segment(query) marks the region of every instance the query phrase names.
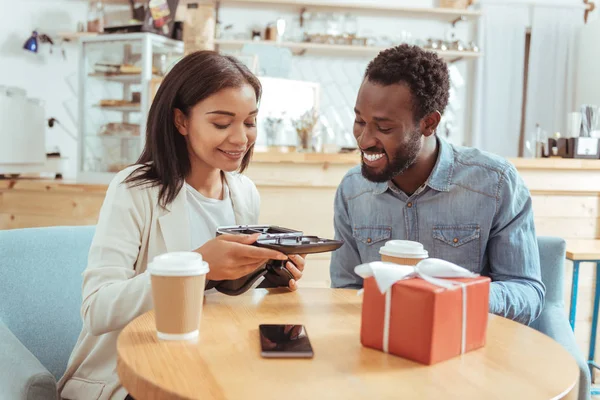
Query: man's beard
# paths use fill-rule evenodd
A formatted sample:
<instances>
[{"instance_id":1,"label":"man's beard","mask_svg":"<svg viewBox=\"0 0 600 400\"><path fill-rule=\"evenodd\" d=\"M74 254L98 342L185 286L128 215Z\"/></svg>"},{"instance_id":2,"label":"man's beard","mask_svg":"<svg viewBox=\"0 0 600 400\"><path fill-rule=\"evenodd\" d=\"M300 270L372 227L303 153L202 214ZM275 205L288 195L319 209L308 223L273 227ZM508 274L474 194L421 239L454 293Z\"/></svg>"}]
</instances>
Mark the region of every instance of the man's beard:
<instances>
[{"instance_id":1,"label":"man's beard","mask_svg":"<svg viewBox=\"0 0 600 400\"><path fill-rule=\"evenodd\" d=\"M386 182L403 173L415 163L422 146L421 143L421 135L419 131L415 131L410 134L409 141L398 149L395 155L390 158L386 152L386 155L384 156L388 158L388 165L381 171L375 171L364 163L364 160L361 161L361 171L363 176L368 180L374 182ZM380 152L383 150L382 149L372 148L365 151Z\"/></svg>"}]
</instances>

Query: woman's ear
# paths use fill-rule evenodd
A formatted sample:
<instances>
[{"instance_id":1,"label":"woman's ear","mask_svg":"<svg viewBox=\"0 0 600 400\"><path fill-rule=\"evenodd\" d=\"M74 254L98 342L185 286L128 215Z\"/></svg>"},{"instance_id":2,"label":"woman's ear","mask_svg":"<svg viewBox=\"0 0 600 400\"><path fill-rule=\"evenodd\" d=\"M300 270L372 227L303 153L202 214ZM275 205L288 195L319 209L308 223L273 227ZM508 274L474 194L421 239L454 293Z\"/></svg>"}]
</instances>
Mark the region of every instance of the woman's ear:
<instances>
[{"instance_id":1,"label":"woman's ear","mask_svg":"<svg viewBox=\"0 0 600 400\"><path fill-rule=\"evenodd\" d=\"M187 127L188 122L187 118L183 112L179 109L175 108L173 112L174 123L177 129L181 135L186 136L188 135L188 125Z\"/></svg>"}]
</instances>

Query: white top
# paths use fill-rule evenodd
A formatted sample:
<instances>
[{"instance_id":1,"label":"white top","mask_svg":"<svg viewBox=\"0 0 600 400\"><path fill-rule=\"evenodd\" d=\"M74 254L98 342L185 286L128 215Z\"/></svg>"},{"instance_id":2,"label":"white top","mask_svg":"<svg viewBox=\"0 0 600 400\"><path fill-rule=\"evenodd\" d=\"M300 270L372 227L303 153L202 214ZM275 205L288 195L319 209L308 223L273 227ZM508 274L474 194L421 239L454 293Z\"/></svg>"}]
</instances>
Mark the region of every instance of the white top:
<instances>
[{"instance_id":1,"label":"white top","mask_svg":"<svg viewBox=\"0 0 600 400\"><path fill-rule=\"evenodd\" d=\"M108 188L96 226L94 238L89 251L87 268L83 274L81 316L83 321L81 333L71 355L67 369L58 384L60 398L71 399L122 400L128 395L117 374L117 340L120 332L128 323L153 308L152 294L147 264L158 255L169 252L189 251L191 247L187 193L183 187L167 207L161 205L159 199L160 187L149 184L133 187L122 182L140 165L133 165L116 174ZM225 172L224 176L228 187L237 225L248 225L257 224L260 210L260 196L253 182L247 177L238 173Z\"/></svg>"},{"instance_id":2,"label":"white top","mask_svg":"<svg viewBox=\"0 0 600 400\"><path fill-rule=\"evenodd\" d=\"M223 200L208 198L203 195L187 183L185 184L189 219L191 246L190 250L195 250L210 240L216 237L216 228L222 226L229 226L236 225L235 216L228 186L224 180L223 185Z\"/></svg>"}]
</instances>

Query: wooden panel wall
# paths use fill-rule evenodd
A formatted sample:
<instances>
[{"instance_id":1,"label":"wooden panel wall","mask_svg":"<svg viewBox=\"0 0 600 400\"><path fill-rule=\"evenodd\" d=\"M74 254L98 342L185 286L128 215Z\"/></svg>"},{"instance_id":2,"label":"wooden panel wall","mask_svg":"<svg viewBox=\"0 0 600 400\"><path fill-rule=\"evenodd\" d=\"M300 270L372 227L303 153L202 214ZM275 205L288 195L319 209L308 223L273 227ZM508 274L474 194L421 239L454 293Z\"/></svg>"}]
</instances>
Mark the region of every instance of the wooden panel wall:
<instances>
[{"instance_id":1,"label":"wooden panel wall","mask_svg":"<svg viewBox=\"0 0 600 400\"><path fill-rule=\"evenodd\" d=\"M21 180L0 180L0 229L8 229L64 225L89 225L97 223L97 217L105 195L106 187L101 185L74 185L53 181Z\"/></svg>"}]
</instances>

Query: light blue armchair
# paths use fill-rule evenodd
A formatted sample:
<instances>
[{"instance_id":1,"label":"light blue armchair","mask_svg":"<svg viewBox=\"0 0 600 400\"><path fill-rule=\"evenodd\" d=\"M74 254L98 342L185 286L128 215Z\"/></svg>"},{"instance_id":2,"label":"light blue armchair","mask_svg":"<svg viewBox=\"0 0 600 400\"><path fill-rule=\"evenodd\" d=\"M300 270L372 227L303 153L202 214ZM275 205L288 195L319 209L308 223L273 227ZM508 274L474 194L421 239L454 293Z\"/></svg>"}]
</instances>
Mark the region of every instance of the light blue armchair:
<instances>
[{"instance_id":1,"label":"light blue armchair","mask_svg":"<svg viewBox=\"0 0 600 400\"><path fill-rule=\"evenodd\" d=\"M566 244L563 239L552 237L538 237L542 280L546 288L546 299L544 308L540 316L532 323L531 327L547 335L567 349L576 360L580 368L579 400L586 400L591 398L590 391L591 380L589 371L586 361L577 344L567 317L564 301L564 269L566 249Z\"/></svg>"},{"instance_id":2,"label":"light blue armchair","mask_svg":"<svg viewBox=\"0 0 600 400\"><path fill-rule=\"evenodd\" d=\"M87 264L87 257L95 227L53 227L0 231L0 399L14 400L29 399L57 399L56 382L65 371L69 357L78 337L82 324L80 316L82 273Z\"/></svg>"}]
</instances>

